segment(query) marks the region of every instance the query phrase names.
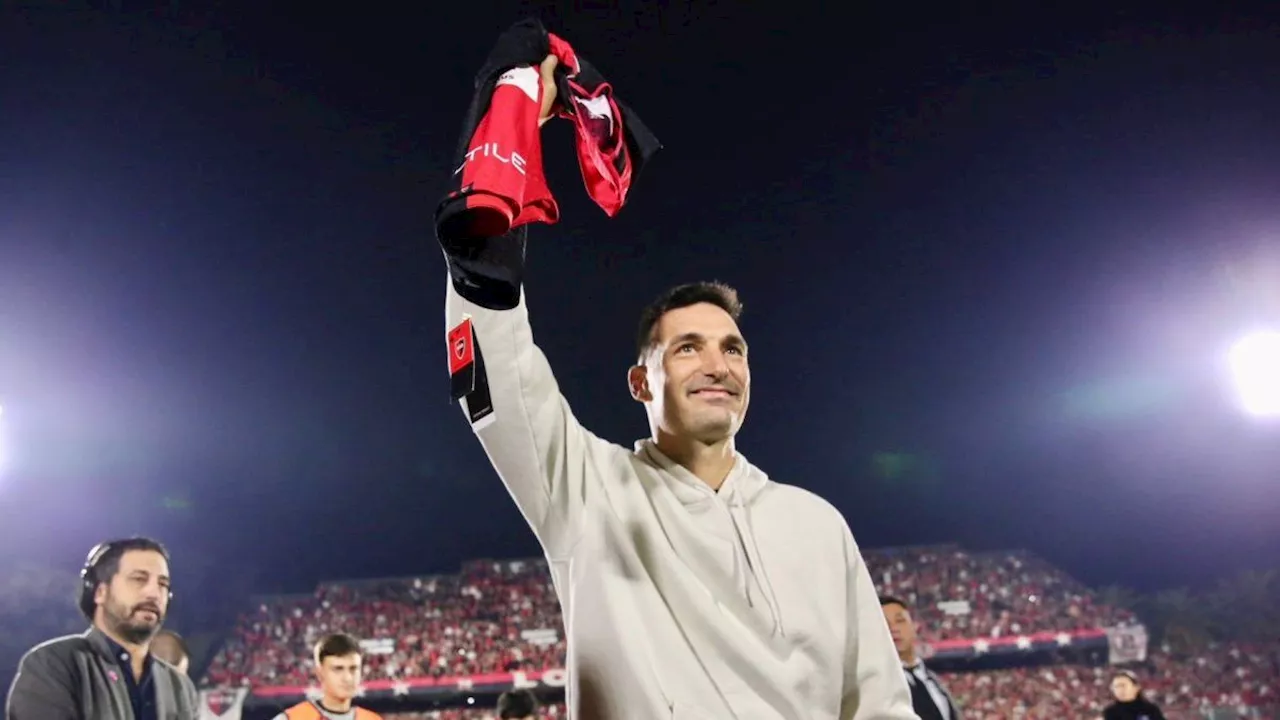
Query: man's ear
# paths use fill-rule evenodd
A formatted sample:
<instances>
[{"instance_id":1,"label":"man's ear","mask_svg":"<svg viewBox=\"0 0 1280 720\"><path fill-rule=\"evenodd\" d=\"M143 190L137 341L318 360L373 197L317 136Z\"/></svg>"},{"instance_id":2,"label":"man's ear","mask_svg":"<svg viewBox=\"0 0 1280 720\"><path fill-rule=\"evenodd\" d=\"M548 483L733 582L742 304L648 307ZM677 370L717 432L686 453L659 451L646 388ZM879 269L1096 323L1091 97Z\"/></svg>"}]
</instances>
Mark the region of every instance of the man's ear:
<instances>
[{"instance_id":1,"label":"man's ear","mask_svg":"<svg viewBox=\"0 0 1280 720\"><path fill-rule=\"evenodd\" d=\"M628 383L630 392L633 399L639 402L650 402L653 398L649 386L647 372L647 368L643 365L637 365L630 368L628 372Z\"/></svg>"}]
</instances>

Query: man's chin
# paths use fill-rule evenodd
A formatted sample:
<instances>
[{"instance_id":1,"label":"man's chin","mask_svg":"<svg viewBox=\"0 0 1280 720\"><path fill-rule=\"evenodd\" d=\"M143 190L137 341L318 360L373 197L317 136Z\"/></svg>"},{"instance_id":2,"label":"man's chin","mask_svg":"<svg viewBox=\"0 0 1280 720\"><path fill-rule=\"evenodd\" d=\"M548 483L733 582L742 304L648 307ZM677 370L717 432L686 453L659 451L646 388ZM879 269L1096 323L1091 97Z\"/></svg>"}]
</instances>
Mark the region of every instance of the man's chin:
<instances>
[{"instance_id":1,"label":"man's chin","mask_svg":"<svg viewBox=\"0 0 1280 720\"><path fill-rule=\"evenodd\" d=\"M146 632L153 633L158 632L163 624L164 618L161 616L142 613L134 616L126 624L129 628L141 632Z\"/></svg>"},{"instance_id":2,"label":"man's chin","mask_svg":"<svg viewBox=\"0 0 1280 720\"><path fill-rule=\"evenodd\" d=\"M158 629L163 622L163 617L154 614L142 613L133 615L135 616L128 621L129 625L140 628L154 629Z\"/></svg>"},{"instance_id":3,"label":"man's chin","mask_svg":"<svg viewBox=\"0 0 1280 720\"><path fill-rule=\"evenodd\" d=\"M149 641L158 631L160 627L159 622L149 624L131 623L126 624L119 628L119 634L126 640L133 643L143 643Z\"/></svg>"},{"instance_id":4,"label":"man's chin","mask_svg":"<svg viewBox=\"0 0 1280 720\"><path fill-rule=\"evenodd\" d=\"M693 435L706 444L714 444L733 438L740 426L732 415L727 413L721 418L704 418L693 426Z\"/></svg>"}]
</instances>

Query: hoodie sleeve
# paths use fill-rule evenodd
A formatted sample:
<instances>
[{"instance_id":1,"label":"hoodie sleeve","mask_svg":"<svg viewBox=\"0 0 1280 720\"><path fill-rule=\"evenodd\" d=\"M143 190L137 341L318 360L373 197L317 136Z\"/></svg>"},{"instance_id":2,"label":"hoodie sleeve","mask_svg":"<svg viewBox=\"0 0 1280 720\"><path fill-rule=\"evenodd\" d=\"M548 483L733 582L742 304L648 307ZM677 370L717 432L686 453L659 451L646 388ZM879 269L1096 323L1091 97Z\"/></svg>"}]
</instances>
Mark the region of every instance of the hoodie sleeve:
<instances>
[{"instance_id":1,"label":"hoodie sleeve","mask_svg":"<svg viewBox=\"0 0 1280 720\"><path fill-rule=\"evenodd\" d=\"M482 372L487 383L491 413L473 426L490 461L548 554L553 557L569 551L580 527L590 458L604 442L582 428L562 395L546 357L534 342L522 290L515 305L509 309L490 309L465 298L452 282L447 283L446 314L447 328L454 328L468 318L471 322L477 354L483 358ZM464 414L470 415L462 398Z\"/></svg>"},{"instance_id":2,"label":"hoodie sleeve","mask_svg":"<svg viewBox=\"0 0 1280 720\"><path fill-rule=\"evenodd\" d=\"M840 713L841 720L919 720L913 709L909 690L868 569L846 524L844 530L845 553L847 561L846 590L848 618L844 672L844 689Z\"/></svg>"}]
</instances>

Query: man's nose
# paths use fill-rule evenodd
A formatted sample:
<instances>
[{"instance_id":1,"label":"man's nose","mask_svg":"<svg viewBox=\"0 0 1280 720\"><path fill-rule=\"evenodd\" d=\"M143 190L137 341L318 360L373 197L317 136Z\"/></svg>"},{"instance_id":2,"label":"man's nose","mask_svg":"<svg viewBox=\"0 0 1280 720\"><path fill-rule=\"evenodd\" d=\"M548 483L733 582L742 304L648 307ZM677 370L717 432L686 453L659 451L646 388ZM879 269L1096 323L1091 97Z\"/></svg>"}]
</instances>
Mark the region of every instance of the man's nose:
<instances>
[{"instance_id":1,"label":"man's nose","mask_svg":"<svg viewBox=\"0 0 1280 720\"><path fill-rule=\"evenodd\" d=\"M710 376L721 378L728 374L728 366L724 356L724 353L717 349L710 349L702 352L702 368L703 372Z\"/></svg>"}]
</instances>

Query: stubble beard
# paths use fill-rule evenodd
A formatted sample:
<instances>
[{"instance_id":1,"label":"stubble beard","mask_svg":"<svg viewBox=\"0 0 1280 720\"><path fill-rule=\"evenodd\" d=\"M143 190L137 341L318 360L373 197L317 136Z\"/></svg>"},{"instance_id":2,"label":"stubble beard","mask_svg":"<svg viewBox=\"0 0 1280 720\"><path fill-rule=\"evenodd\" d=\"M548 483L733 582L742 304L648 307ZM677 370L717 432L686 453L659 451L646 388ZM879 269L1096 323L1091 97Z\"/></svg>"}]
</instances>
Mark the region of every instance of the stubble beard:
<instances>
[{"instance_id":1,"label":"stubble beard","mask_svg":"<svg viewBox=\"0 0 1280 720\"><path fill-rule=\"evenodd\" d=\"M122 639L130 643L139 645L147 642L158 632L163 623L164 618L162 614L157 614L157 619L153 625L131 619L135 613L133 609L122 609L108 598L108 602L104 607L106 621L111 631Z\"/></svg>"}]
</instances>

